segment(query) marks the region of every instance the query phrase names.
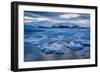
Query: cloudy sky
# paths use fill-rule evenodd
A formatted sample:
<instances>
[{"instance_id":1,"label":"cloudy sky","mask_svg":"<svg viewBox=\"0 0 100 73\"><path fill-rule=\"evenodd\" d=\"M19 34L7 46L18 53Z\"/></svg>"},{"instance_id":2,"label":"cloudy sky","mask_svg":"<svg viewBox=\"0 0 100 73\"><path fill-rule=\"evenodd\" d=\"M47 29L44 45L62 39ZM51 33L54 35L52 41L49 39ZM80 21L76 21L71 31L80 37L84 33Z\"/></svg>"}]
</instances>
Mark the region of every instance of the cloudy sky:
<instances>
[{"instance_id":1,"label":"cloudy sky","mask_svg":"<svg viewBox=\"0 0 100 73\"><path fill-rule=\"evenodd\" d=\"M54 12L43 12L29 11L24 11L24 21L25 25L40 26L44 26L51 27L56 25L57 26L62 25L66 25L64 26L72 24L77 25L81 27L90 27L90 15L88 14L83 14L79 13L81 14L73 13L68 13Z\"/></svg>"}]
</instances>

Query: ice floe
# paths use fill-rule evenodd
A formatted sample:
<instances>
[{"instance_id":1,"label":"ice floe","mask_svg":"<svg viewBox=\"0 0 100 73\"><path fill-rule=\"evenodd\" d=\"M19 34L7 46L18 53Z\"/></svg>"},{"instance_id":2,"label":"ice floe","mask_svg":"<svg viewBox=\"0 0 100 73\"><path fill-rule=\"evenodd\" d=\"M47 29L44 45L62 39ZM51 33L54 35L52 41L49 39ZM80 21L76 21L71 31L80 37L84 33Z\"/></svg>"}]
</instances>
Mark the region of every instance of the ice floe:
<instances>
[{"instance_id":1,"label":"ice floe","mask_svg":"<svg viewBox=\"0 0 100 73\"><path fill-rule=\"evenodd\" d=\"M72 41L73 42L71 42L67 45L69 49L70 47L70 49L76 51L74 50L78 51L76 50L82 50L83 49L83 45L79 44L76 44L76 43Z\"/></svg>"}]
</instances>

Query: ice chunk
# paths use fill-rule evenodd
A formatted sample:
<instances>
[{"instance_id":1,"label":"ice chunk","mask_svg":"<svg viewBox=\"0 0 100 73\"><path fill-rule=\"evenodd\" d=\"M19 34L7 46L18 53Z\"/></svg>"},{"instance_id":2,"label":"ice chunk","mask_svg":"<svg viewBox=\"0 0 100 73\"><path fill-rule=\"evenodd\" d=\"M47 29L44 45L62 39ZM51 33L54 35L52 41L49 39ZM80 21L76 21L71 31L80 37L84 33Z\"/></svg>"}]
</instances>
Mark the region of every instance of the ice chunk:
<instances>
[{"instance_id":1,"label":"ice chunk","mask_svg":"<svg viewBox=\"0 0 100 73\"><path fill-rule=\"evenodd\" d=\"M72 41L72 43L71 41L68 45L68 48L74 51L81 50L83 49L83 45L79 44L76 44L76 43Z\"/></svg>"},{"instance_id":2,"label":"ice chunk","mask_svg":"<svg viewBox=\"0 0 100 73\"><path fill-rule=\"evenodd\" d=\"M64 50L62 49L58 49L60 50L56 50L54 53L58 55L63 55L64 54Z\"/></svg>"},{"instance_id":3,"label":"ice chunk","mask_svg":"<svg viewBox=\"0 0 100 73\"><path fill-rule=\"evenodd\" d=\"M80 43L82 45L86 46L90 46L90 40L78 39L76 40L75 38L74 42L79 44Z\"/></svg>"},{"instance_id":4,"label":"ice chunk","mask_svg":"<svg viewBox=\"0 0 100 73\"><path fill-rule=\"evenodd\" d=\"M59 55L64 54L64 50L61 48L63 47L62 44L55 43L51 44L46 43L44 44L43 44L41 48L42 52L46 53L47 54L58 54Z\"/></svg>"},{"instance_id":5,"label":"ice chunk","mask_svg":"<svg viewBox=\"0 0 100 73\"><path fill-rule=\"evenodd\" d=\"M85 46L90 46L90 41L89 40L85 40L80 43Z\"/></svg>"},{"instance_id":6,"label":"ice chunk","mask_svg":"<svg viewBox=\"0 0 100 73\"><path fill-rule=\"evenodd\" d=\"M53 45L52 43L50 47L57 49L60 49L64 46L61 44L57 43L53 43Z\"/></svg>"},{"instance_id":7,"label":"ice chunk","mask_svg":"<svg viewBox=\"0 0 100 73\"><path fill-rule=\"evenodd\" d=\"M87 37L85 33L79 32L77 33L73 36L73 37L77 39L87 39Z\"/></svg>"},{"instance_id":8,"label":"ice chunk","mask_svg":"<svg viewBox=\"0 0 100 73\"><path fill-rule=\"evenodd\" d=\"M49 48L44 48L42 51L47 54L52 54L53 52L53 50Z\"/></svg>"}]
</instances>

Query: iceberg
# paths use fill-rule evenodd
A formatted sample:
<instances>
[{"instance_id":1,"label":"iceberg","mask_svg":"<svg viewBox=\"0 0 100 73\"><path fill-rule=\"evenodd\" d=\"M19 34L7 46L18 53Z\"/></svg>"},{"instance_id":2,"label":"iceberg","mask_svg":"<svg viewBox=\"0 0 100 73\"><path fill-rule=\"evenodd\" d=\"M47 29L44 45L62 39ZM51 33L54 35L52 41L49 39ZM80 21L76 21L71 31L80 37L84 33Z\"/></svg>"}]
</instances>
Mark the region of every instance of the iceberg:
<instances>
[{"instance_id":1,"label":"iceberg","mask_svg":"<svg viewBox=\"0 0 100 73\"><path fill-rule=\"evenodd\" d=\"M85 40L80 43L85 46L90 46L90 41L89 40Z\"/></svg>"},{"instance_id":2,"label":"iceberg","mask_svg":"<svg viewBox=\"0 0 100 73\"><path fill-rule=\"evenodd\" d=\"M55 43L51 44L45 43L41 46L39 46L43 48L41 48L42 52L43 52L47 54L58 54L59 55L64 54L64 50L61 48L63 47L62 44Z\"/></svg>"},{"instance_id":3,"label":"iceberg","mask_svg":"<svg viewBox=\"0 0 100 73\"><path fill-rule=\"evenodd\" d=\"M73 41L76 43L79 43L84 46L90 46L90 40L86 40L78 39Z\"/></svg>"},{"instance_id":4,"label":"iceberg","mask_svg":"<svg viewBox=\"0 0 100 73\"><path fill-rule=\"evenodd\" d=\"M76 43L72 41L67 45L68 47L68 48L74 51L81 50L85 47L84 46L80 44L76 44Z\"/></svg>"},{"instance_id":5,"label":"iceberg","mask_svg":"<svg viewBox=\"0 0 100 73\"><path fill-rule=\"evenodd\" d=\"M77 39L86 39L87 37L85 33L79 32L77 33L73 36L73 37Z\"/></svg>"}]
</instances>

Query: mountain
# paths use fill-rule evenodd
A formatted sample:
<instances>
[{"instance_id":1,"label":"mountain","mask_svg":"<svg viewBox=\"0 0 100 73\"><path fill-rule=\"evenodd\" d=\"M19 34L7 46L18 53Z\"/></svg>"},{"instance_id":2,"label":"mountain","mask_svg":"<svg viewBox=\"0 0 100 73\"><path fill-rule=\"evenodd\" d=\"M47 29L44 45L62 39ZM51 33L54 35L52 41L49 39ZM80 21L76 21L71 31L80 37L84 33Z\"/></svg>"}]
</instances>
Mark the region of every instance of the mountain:
<instances>
[{"instance_id":1,"label":"mountain","mask_svg":"<svg viewBox=\"0 0 100 73\"><path fill-rule=\"evenodd\" d=\"M47 21L37 21L39 22L35 22L25 23L24 26L25 29L30 29L28 30L35 28L33 27L37 28L35 27L40 28L90 28L88 26L84 26L84 24L77 24L65 22L59 23ZM82 25L82 26L81 27L81 25Z\"/></svg>"}]
</instances>

